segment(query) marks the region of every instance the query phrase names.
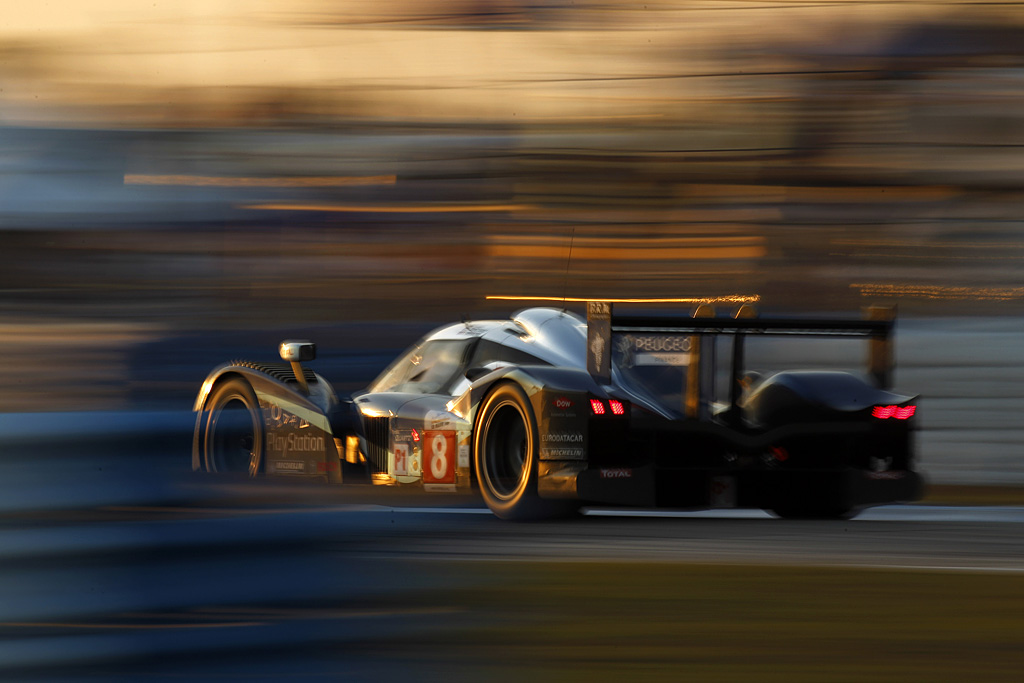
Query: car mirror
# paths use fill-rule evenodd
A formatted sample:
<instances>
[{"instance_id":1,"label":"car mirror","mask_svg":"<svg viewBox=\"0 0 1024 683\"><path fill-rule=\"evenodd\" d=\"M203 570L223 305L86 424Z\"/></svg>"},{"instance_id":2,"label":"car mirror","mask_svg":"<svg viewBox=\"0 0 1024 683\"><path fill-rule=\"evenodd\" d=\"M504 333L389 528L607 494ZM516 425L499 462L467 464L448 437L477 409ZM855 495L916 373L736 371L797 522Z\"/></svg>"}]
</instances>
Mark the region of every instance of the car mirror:
<instances>
[{"instance_id":1,"label":"car mirror","mask_svg":"<svg viewBox=\"0 0 1024 683\"><path fill-rule=\"evenodd\" d=\"M279 351L281 359L288 362L302 362L315 360L316 356L316 345L310 341L302 340L287 340L282 342L279 347Z\"/></svg>"}]
</instances>

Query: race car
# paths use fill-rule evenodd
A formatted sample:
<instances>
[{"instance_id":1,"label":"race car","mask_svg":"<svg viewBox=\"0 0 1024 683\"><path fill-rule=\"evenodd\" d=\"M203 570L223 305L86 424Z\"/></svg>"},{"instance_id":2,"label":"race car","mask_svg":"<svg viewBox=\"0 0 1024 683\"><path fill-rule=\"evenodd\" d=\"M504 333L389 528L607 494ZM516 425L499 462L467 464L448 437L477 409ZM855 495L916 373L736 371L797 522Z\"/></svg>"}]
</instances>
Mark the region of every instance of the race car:
<instances>
[{"instance_id":1,"label":"race car","mask_svg":"<svg viewBox=\"0 0 1024 683\"><path fill-rule=\"evenodd\" d=\"M762 318L747 304L725 317L706 304L681 314L620 313L613 301L589 301L586 317L562 308L527 308L504 320L482 320L449 324L428 334L398 358L364 391L339 397L325 379L302 364L315 360L316 346L308 340L287 340L279 345L280 362L227 362L209 373L194 404L193 469L415 488L439 493L477 491L494 514L504 519L529 520L571 515L586 505L687 508L762 508L783 517L848 518L867 506L919 499L924 481L914 469L913 433L917 422L917 398L891 392L893 313L876 307L865 319ZM758 374L743 367L748 336L805 336L866 339L869 345L868 373L805 369ZM727 368L728 396L716 397L716 374ZM731 357L718 351L730 344Z\"/></svg>"}]
</instances>

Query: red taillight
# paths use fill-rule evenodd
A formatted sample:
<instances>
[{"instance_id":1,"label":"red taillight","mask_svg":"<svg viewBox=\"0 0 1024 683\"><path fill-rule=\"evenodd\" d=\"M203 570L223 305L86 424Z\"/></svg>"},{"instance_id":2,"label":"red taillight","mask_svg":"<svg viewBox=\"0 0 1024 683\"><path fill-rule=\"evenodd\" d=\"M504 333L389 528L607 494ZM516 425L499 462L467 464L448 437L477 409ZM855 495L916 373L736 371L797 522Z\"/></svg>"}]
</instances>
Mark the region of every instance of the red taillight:
<instances>
[{"instance_id":1,"label":"red taillight","mask_svg":"<svg viewBox=\"0 0 1024 683\"><path fill-rule=\"evenodd\" d=\"M903 420L908 419L914 415L916 411L916 406L910 405L908 406L900 407L895 410L894 417L897 419Z\"/></svg>"},{"instance_id":2,"label":"red taillight","mask_svg":"<svg viewBox=\"0 0 1024 683\"><path fill-rule=\"evenodd\" d=\"M875 406L872 410L872 416L879 419L887 419L892 418L900 420L905 420L913 417L916 411L916 406L912 405L902 406L889 405L885 406Z\"/></svg>"},{"instance_id":3,"label":"red taillight","mask_svg":"<svg viewBox=\"0 0 1024 683\"><path fill-rule=\"evenodd\" d=\"M411 432L412 439L415 443L420 441L420 437L418 432L414 427Z\"/></svg>"},{"instance_id":4,"label":"red taillight","mask_svg":"<svg viewBox=\"0 0 1024 683\"><path fill-rule=\"evenodd\" d=\"M615 399L609 399L605 400L594 398L589 398L592 416L626 416L629 406L626 402Z\"/></svg>"}]
</instances>

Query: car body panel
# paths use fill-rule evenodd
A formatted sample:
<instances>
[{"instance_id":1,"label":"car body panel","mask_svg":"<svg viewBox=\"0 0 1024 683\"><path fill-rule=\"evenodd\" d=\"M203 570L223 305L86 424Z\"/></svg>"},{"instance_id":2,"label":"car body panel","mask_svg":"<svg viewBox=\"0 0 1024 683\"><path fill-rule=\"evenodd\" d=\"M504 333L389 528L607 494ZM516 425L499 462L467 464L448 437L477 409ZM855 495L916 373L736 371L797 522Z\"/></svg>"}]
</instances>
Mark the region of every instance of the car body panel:
<instances>
[{"instance_id":1,"label":"car body panel","mask_svg":"<svg viewBox=\"0 0 1024 683\"><path fill-rule=\"evenodd\" d=\"M338 470L338 452L329 415L335 410L338 401L331 385L322 377L314 373L307 373L309 395L300 391L289 368L279 363L250 363L242 361L234 361L217 366L208 376L197 399L197 417L193 440L193 469L201 469L205 466L200 442L203 424L209 416L205 403L218 384L234 377L241 377L250 384L256 394L262 418L266 449L265 454L265 473L292 476L325 477Z\"/></svg>"},{"instance_id":2,"label":"car body panel","mask_svg":"<svg viewBox=\"0 0 1024 683\"><path fill-rule=\"evenodd\" d=\"M764 376L739 389L743 334L862 335L884 345L892 331L888 322L823 321L643 318L623 323L607 306L602 327L592 327L578 314L551 308L526 309L505 320L461 322L437 328L403 353L364 391L340 400L322 377L306 370L308 394L282 364L227 363L212 371L199 394L192 467L203 469L201 432L210 393L225 377L242 376L255 390L266 433L266 474L343 480L344 468L357 465L367 471L367 482L444 492L475 489L473 448L479 408L496 388L509 382L523 389L536 420L538 441L537 492L540 497L594 504L688 507L759 507L788 510L798 501L845 509L920 497L923 481L913 468L913 419L879 419L871 412L881 405L912 418L916 397L899 395L863 376L832 371L786 371ZM717 336L733 339L734 387L729 403L718 402L705 378ZM651 389L640 369L671 378L672 395ZM595 371L594 352L607 352L602 373ZM611 400L627 407L623 415L610 415ZM601 402L603 415L594 414L590 402ZM595 334L606 335L595 345Z\"/></svg>"}]
</instances>

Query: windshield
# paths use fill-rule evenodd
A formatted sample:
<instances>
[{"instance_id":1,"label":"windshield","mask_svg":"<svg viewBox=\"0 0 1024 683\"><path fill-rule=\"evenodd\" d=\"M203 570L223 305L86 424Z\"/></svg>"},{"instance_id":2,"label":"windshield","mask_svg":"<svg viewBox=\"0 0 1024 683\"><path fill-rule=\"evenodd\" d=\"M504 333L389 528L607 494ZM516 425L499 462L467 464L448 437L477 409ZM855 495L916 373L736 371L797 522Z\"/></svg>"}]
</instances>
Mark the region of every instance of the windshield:
<instances>
[{"instance_id":1,"label":"windshield","mask_svg":"<svg viewBox=\"0 0 1024 683\"><path fill-rule=\"evenodd\" d=\"M472 340L428 341L413 348L391 365L370 387L370 392L403 392L428 394L443 393L463 368L467 350Z\"/></svg>"},{"instance_id":2,"label":"windshield","mask_svg":"<svg viewBox=\"0 0 1024 683\"><path fill-rule=\"evenodd\" d=\"M688 369L691 358L691 341L689 336L662 334L623 334L615 338L612 345L612 364L618 371L619 379L631 390L643 396L647 396L662 407L677 412L681 411L684 402Z\"/></svg>"}]
</instances>

